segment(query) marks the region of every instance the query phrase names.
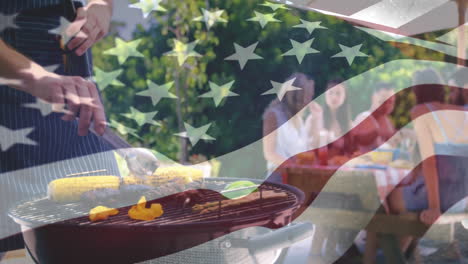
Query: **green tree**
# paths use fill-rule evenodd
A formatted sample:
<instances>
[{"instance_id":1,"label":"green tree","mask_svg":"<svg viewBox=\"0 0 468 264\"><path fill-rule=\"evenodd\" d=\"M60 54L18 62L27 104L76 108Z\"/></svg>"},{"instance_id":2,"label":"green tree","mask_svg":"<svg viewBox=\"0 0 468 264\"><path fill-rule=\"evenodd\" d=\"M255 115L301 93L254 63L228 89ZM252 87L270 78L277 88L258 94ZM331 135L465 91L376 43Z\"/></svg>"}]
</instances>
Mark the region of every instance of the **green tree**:
<instances>
[{"instance_id":1,"label":"green tree","mask_svg":"<svg viewBox=\"0 0 468 264\"><path fill-rule=\"evenodd\" d=\"M119 65L115 57L102 55L104 51L113 47L115 34L108 37L94 48L95 64L104 71L112 71L120 68L124 71L119 78L126 86L108 86L103 92L109 117L137 130L142 139L127 135L128 140L134 144L154 149L171 158L187 161L189 155L201 153L210 158L219 156L248 145L262 138L262 114L274 97L260 95L271 88L270 81L282 82L292 74L299 71L311 75L316 81L316 95L322 94L327 80L338 77L348 79L386 62L406 57L400 49L371 37L347 22L315 12L295 9L277 9L274 18L282 21L269 23L263 28L256 22L247 20L255 16L254 11L262 13L272 13L271 8L259 5L264 1L238 0L172 0L163 2L166 12L152 12L152 22L148 30L139 25L135 30L133 39L143 39L138 48L145 58L129 58L125 64ZM147 89L146 79L158 84L174 81L174 86L171 90L179 99L162 99L155 107L147 97L135 96L139 92ZM179 138L173 135L184 130L184 121L195 127L213 123L208 134L216 138L215 142L201 141L193 147L185 138ZM209 81L219 84L235 81L231 90L241 96L226 98L217 108L212 100L198 97L209 90ZM224 61L235 52L234 42L244 47L259 42L255 53L265 59L249 61L242 71L236 61ZM157 117L162 126L137 126L134 122L120 115L129 112L131 105L143 112L159 111ZM290 40L302 42L315 38L312 47L321 53L307 55L300 65L293 56L281 56L292 47ZM361 51L373 56L354 62L350 67L344 58L329 59L341 50L338 44L349 46L363 44ZM181 65L176 57L166 55L174 49L175 40L186 44L197 41L194 51L201 55L188 57ZM242 157L239 168L234 172L221 172L222 176L232 174L238 177L256 167L264 168L266 164L254 164L260 158ZM221 18L229 21L216 23L208 29L205 23L193 20L203 15L202 8L211 11L224 10ZM362 89L352 96L360 96L360 108L352 109L355 114L368 108L368 93L372 90L363 83ZM292 27L301 23L300 19L311 21L320 21L327 30L317 29L311 34L305 29ZM407 110L395 115L396 121L408 116ZM395 70L396 76L411 74ZM376 76L375 78L396 78L392 76ZM260 151L251 155L263 155Z\"/></svg>"}]
</instances>

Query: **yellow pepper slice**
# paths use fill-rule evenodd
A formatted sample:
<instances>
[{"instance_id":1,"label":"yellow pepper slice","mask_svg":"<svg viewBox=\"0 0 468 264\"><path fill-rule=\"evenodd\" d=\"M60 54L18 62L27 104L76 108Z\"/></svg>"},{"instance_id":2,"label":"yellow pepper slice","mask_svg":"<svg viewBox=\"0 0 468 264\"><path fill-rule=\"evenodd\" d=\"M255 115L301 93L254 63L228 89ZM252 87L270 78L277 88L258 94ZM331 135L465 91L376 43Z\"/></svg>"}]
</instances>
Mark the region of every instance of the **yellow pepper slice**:
<instances>
[{"instance_id":1,"label":"yellow pepper slice","mask_svg":"<svg viewBox=\"0 0 468 264\"><path fill-rule=\"evenodd\" d=\"M117 209L105 207L106 206L98 206L90 210L89 215L89 219L94 222L94 221L105 220L109 218L111 216L116 215L120 212Z\"/></svg>"},{"instance_id":2,"label":"yellow pepper slice","mask_svg":"<svg viewBox=\"0 0 468 264\"><path fill-rule=\"evenodd\" d=\"M146 208L146 199L143 195L138 202L137 205L131 207L131 208L128 212L129 217L136 220L149 221L161 216L164 212L162 207L161 204L151 204L150 208Z\"/></svg>"}]
</instances>

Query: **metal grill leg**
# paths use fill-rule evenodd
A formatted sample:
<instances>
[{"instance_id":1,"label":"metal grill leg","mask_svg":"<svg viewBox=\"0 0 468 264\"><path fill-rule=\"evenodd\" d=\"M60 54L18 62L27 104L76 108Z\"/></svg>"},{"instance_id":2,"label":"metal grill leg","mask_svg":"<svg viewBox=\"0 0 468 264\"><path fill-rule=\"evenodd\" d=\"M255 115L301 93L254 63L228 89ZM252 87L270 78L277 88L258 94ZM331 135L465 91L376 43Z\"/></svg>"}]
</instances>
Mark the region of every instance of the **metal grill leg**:
<instances>
[{"instance_id":1,"label":"metal grill leg","mask_svg":"<svg viewBox=\"0 0 468 264\"><path fill-rule=\"evenodd\" d=\"M34 262L36 264L40 264L40 263L39 261L35 259L30 250L28 246L26 244L25 246L27 253Z\"/></svg>"}]
</instances>

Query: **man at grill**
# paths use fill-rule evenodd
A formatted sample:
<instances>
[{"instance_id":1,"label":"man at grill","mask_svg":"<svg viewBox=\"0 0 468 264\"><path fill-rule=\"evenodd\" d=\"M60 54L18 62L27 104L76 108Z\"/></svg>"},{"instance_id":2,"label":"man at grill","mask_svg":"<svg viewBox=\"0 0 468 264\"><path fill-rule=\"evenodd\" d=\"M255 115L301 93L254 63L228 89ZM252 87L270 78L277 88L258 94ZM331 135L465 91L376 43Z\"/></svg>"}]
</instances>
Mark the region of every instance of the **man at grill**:
<instances>
[{"instance_id":1,"label":"man at grill","mask_svg":"<svg viewBox=\"0 0 468 264\"><path fill-rule=\"evenodd\" d=\"M88 0L88 4L66 0L1 0L0 5L0 81L0 226L0 260L3 252L24 247L21 235L10 236L19 233L19 229L7 216L7 210L13 203L45 193L49 181L72 173L105 169L107 175L120 175L110 147L94 134L87 132L92 124L97 134L103 134L105 130L106 118L96 85L86 79L91 73L91 56L89 48L107 34L112 16L112 0ZM67 27L73 36L65 47L59 35L50 33L61 25L61 17L70 17L70 8L77 7L76 20ZM71 72L66 70L63 58L64 50L74 52L77 58L84 63L78 63ZM19 173L13 177L3 176L27 168L38 168L29 170L32 175L23 175ZM42 165L67 160L64 166L58 169ZM66 109L60 105L66 105Z\"/></svg>"}]
</instances>

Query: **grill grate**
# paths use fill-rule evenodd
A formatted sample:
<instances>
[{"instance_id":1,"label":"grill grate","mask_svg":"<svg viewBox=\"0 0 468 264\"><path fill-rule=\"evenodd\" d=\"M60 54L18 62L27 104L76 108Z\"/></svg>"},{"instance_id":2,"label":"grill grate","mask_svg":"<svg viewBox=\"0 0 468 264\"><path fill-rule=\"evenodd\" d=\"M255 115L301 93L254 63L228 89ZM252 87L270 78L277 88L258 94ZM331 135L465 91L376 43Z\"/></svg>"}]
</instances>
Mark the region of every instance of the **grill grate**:
<instances>
[{"instance_id":1,"label":"grill grate","mask_svg":"<svg viewBox=\"0 0 468 264\"><path fill-rule=\"evenodd\" d=\"M268 183L264 183L258 188L261 192L269 190L280 192L287 193L287 198L279 200L261 200L251 203L226 209L218 210L203 214L192 211L191 207L181 208L181 206L173 203L163 203L164 215L152 221L138 221L129 218L127 214L131 206L119 208L119 214L104 221L92 222L88 219L89 206L81 203L58 204L45 198L34 201L24 203L9 212L11 216L24 222L44 225L49 224L54 224L59 222L66 225L85 226L150 226L181 225L191 223L200 223L219 220L223 220L236 221L248 216L273 215L290 207L296 205L300 202L297 194L281 186ZM199 203L218 201L222 199L221 194L214 192L211 192L203 197Z\"/></svg>"}]
</instances>

